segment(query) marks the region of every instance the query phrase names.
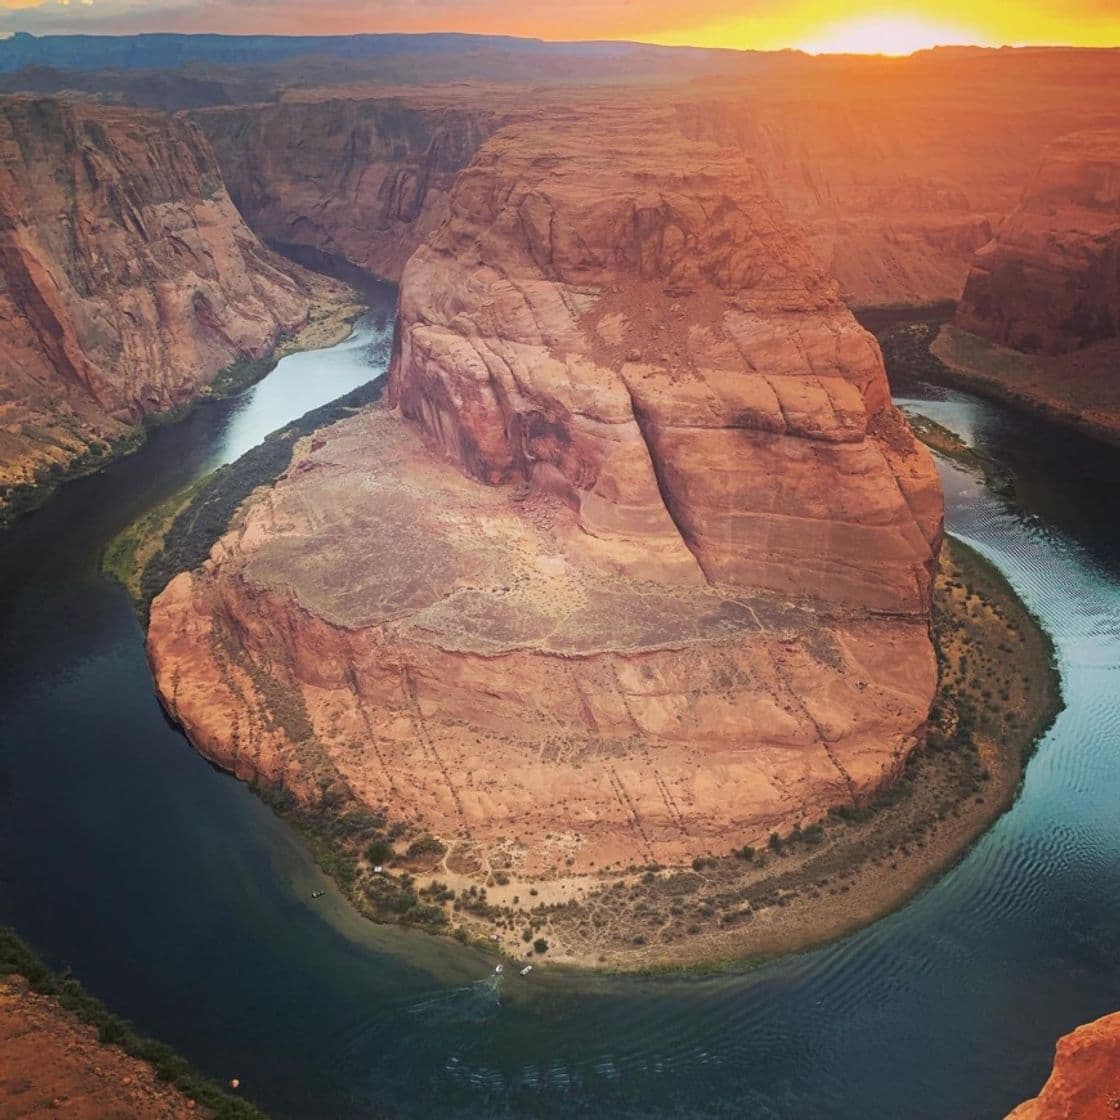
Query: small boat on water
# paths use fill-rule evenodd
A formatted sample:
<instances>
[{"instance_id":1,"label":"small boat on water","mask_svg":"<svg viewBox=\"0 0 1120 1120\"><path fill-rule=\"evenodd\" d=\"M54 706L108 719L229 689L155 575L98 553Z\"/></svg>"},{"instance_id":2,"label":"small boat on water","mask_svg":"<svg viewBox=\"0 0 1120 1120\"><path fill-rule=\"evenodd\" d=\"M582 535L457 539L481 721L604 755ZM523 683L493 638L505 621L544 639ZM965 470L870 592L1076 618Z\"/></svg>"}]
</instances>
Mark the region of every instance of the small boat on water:
<instances>
[{"instance_id":1,"label":"small boat on water","mask_svg":"<svg viewBox=\"0 0 1120 1120\"><path fill-rule=\"evenodd\" d=\"M500 963L496 965L494 970L495 974L502 974L504 970L504 965Z\"/></svg>"},{"instance_id":2,"label":"small boat on water","mask_svg":"<svg viewBox=\"0 0 1120 1120\"><path fill-rule=\"evenodd\" d=\"M313 892L311 896L313 900L319 899L325 895L325 890L319 890Z\"/></svg>"},{"instance_id":3,"label":"small boat on water","mask_svg":"<svg viewBox=\"0 0 1120 1120\"><path fill-rule=\"evenodd\" d=\"M526 966L520 971L520 975L524 977L528 975L533 971L533 967L531 964Z\"/></svg>"}]
</instances>

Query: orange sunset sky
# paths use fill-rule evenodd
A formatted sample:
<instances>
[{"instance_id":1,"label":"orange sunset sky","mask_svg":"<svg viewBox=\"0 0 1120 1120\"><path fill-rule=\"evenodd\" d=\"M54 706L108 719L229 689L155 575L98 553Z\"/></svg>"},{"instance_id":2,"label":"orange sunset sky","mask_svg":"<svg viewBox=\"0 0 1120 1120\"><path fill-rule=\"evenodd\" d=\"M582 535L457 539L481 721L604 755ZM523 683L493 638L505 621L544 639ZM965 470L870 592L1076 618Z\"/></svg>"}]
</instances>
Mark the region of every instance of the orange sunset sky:
<instances>
[{"instance_id":1,"label":"orange sunset sky","mask_svg":"<svg viewBox=\"0 0 1120 1120\"><path fill-rule=\"evenodd\" d=\"M65 32L205 31L296 34L451 30L533 36L551 39L629 39L660 43L764 49L795 47L813 51L878 51L901 54L941 43L1120 45L1120 0L950 0L888 5L830 0L546 0L197 0L0 0L0 31Z\"/></svg>"}]
</instances>

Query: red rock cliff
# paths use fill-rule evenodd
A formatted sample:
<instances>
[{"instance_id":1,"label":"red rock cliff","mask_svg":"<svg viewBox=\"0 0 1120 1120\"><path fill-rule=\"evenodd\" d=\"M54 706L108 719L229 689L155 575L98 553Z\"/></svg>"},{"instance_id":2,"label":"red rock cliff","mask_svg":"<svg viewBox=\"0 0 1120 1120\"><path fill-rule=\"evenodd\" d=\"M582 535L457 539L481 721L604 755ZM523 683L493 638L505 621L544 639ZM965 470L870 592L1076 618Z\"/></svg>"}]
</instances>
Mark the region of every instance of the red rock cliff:
<instances>
[{"instance_id":1,"label":"red rock cliff","mask_svg":"<svg viewBox=\"0 0 1120 1120\"><path fill-rule=\"evenodd\" d=\"M1059 1041L1052 1073L1038 1097L1019 1106L1006 1120L1092 1120L1097 1117L1107 1117L1120 1112L1120 1013L1116 1013L1079 1028Z\"/></svg>"},{"instance_id":2,"label":"red rock cliff","mask_svg":"<svg viewBox=\"0 0 1120 1120\"><path fill-rule=\"evenodd\" d=\"M842 298L855 306L958 299L975 255L1021 198L1025 170L1035 164L1040 147L1068 133L1084 129L1120 111L1115 52L1032 51L964 52L944 50L920 53L908 59L828 58L774 65L747 84L727 80L711 95L698 91L681 98L681 117L691 134L715 136L739 144L764 172L791 216L806 228L817 260L840 282Z\"/></svg>"},{"instance_id":3,"label":"red rock cliff","mask_svg":"<svg viewBox=\"0 0 1120 1120\"><path fill-rule=\"evenodd\" d=\"M1019 204L1000 226L995 238L977 253L953 322L943 328L933 348L941 360L983 391L1012 400L1114 443L1120 439L1120 246L1120 129L1108 128L1070 133L1048 146Z\"/></svg>"},{"instance_id":4,"label":"red rock cliff","mask_svg":"<svg viewBox=\"0 0 1120 1120\"><path fill-rule=\"evenodd\" d=\"M0 99L0 419L0 484L30 482L48 464L64 465L91 445L120 435L145 416L189 401L218 371L236 359L266 354L280 333L305 321L309 306L309 280L263 248L243 222L226 193L208 145L198 128L182 118L47 99L12 97Z\"/></svg>"},{"instance_id":5,"label":"red rock cliff","mask_svg":"<svg viewBox=\"0 0 1120 1120\"><path fill-rule=\"evenodd\" d=\"M1065 353L1120 336L1120 130L1112 128L1072 133L1050 144L1020 203L1000 226L995 238L976 255L955 320L960 328L1015 350L1053 355Z\"/></svg>"},{"instance_id":6,"label":"red rock cliff","mask_svg":"<svg viewBox=\"0 0 1120 1120\"><path fill-rule=\"evenodd\" d=\"M465 166L497 122L481 97L459 107L449 98L371 96L339 90L335 95L294 97L276 104L208 110L196 118L211 140L230 193L254 230L267 241L316 249L390 280L397 280L410 253L446 217L446 194L456 173Z\"/></svg>"},{"instance_id":7,"label":"red rock cliff","mask_svg":"<svg viewBox=\"0 0 1120 1120\"><path fill-rule=\"evenodd\" d=\"M489 483L522 480L555 492L572 507L586 535L634 556L615 560L621 568L790 593L839 604L921 614L928 612L932 555L940 529L941 499L930 464L892 408L879 350L846 309L752 162L732 150L674 136L673 119L650 113L645 126L662 141L651 146L625 114L584 112L569 121L511 126L489 143L455 185L449 219L409 262L402 284L398 356L391 375L390 400L423 431L428 442L474 477Z\"/></svg>"}]
</instances>

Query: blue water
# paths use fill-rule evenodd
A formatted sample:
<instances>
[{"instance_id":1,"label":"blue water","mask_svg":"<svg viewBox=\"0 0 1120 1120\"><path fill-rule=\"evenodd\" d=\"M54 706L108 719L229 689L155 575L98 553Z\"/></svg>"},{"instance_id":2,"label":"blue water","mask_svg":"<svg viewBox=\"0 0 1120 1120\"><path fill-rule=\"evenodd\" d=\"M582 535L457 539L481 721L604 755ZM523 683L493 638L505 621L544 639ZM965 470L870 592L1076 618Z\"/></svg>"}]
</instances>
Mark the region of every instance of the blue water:
<instances>
[{"instance_id":1,"label":"blue water","mask_svg":"<svg viewBox=\"0 0 1120 1120\"><path fill-rule=\"evenodd\" d=\"M208 766L165 719L152 693L138 624L123 593L96 572L96 555L119 527L188 480L236 456L277 426L384 370L389 347L391 292L349 340L331 351L289 358L238 401L209 405L97 477L76 483L0 540L0 914L55 964L65 963L106 1002L222 1080L233 1076L276 1117L692 1117L959 1120L999 1117L1042 1085L1057 1035L1120 1004L1120 555L1114 489L1117 454L969 397L917 383L896 387L906 406L923 410L1012 466L1018 480L1013 496L999 496L953 464L942 464L949 528L996 561L1054 634L1068 704L1029 766L1021 798L954 870L902 911L834 945L745 973L708 978L584 976L537 971L530 980L493 977L485 959L453 943L363 923L325 882L297 838L240 784Z\"/></svg>"}]
</instances>

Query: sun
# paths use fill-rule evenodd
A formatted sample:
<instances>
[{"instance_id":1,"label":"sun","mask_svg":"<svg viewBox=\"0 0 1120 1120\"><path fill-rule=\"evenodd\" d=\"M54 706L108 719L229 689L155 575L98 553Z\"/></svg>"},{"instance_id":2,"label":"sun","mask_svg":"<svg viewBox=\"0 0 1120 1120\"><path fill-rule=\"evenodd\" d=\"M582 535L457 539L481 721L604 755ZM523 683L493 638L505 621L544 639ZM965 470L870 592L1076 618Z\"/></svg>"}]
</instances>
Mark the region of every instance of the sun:
<instances>
[{"instance_id":1,"label":"sun","mask_svg":"<svg viewBox=\"0 0 1120 1120\"><path fill-rule=\"evenodd\" d=\"M811 38L798 44L799 48L811 54L851 53L902 56L935 46L967 43L975 45L980 43L980 39L975 32L961 26L929 20L916 16L888 15L838 22L823 28Z\"/></svg>"}]
</instances>

